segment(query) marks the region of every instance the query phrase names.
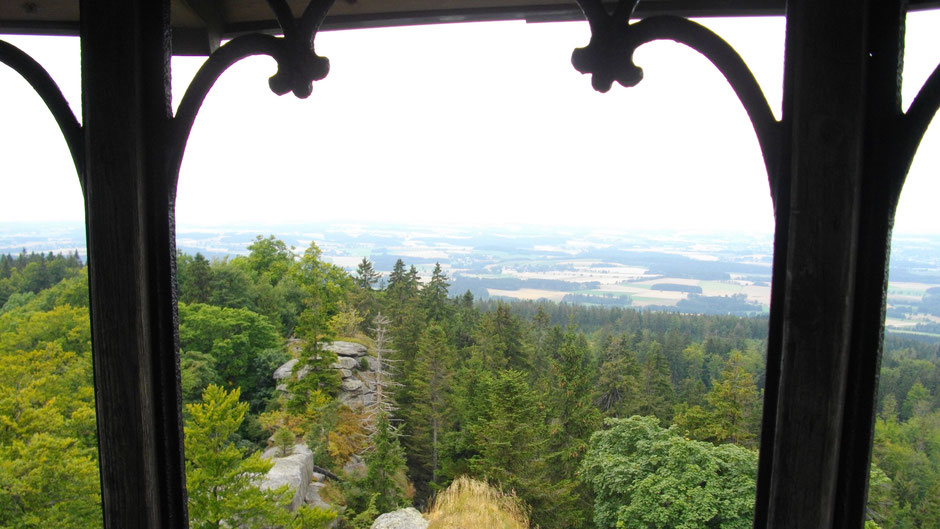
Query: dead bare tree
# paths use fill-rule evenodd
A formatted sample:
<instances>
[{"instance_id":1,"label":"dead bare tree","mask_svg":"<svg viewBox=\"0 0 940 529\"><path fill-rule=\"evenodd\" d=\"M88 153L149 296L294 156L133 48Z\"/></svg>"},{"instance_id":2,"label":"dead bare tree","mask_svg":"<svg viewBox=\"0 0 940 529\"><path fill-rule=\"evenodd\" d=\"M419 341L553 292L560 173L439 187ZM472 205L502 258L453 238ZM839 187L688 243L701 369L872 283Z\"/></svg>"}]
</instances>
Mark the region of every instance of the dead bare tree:
<instances>
[{"instance_id":1,"label":"dead bare tree","mask_svg":"<svg viewBox=\"0 0 940 529\"><path fill-rule=\"evenodd\" d=\"M379 312L373 320L374 327L370 330L374 331L375 341L375 346L371 356L375 363L370 366L375 378L374 390L370 391L374 397L372 402L365 406L364 410L368 418L368 429L371 436L375 431L376 418L380 412L387 414L393 424L397 422L394 418L394 413L398 408L391 394L390 388L402 386L393 380L394 362L389 356L395 351L388 347L389 339L387 333L390 320Z\"/></svg>"}]
</instances>

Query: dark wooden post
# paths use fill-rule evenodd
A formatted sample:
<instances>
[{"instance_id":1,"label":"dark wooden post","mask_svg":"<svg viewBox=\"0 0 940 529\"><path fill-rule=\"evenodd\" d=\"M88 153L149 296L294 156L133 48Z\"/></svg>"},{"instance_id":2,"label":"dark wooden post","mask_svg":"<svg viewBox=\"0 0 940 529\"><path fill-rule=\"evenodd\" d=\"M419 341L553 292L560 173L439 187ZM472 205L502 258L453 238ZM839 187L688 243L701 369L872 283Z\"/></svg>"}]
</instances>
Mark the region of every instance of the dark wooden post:
<instances>
[{"instance_id":1,"label":"dark wooden post","mask_svg":"<svg viewBox=\"0 0 940 529\"><path fill-rule=\"evenodd\" d=\"M784 151L779 186L775 251L782 252L774 262L785 267L774 271L774 311L772 315L769 351L779 350L779 365L768 366L768 373L779 369L779 385L767 391L776 397L775 418L769 413L772 442L762 446L762 474L756 528L860 528L863 522L875 389L882 334L888 248L899 171L907 170L885 155L892 149L879 143L890 135L899 113L897 91L902 9L898 0L814 2L797 0L788 3L784 104Z\"/></svg>"},{"instance_id":2,"label":"dark wooden post","mask_svg":"<svg viewBox=\"0 0 940 529\"><path fill-rule=\"evenodd\" d=\"M86 211L96 403L105 528L114 529L163 529L187 527L182 448L175 317L173 196L167 171L168 127L171 114L169 87L169 9L167 0L124 0L117 2L81 1L82 108L85 140Z\"/></svg>"}]
</instances>

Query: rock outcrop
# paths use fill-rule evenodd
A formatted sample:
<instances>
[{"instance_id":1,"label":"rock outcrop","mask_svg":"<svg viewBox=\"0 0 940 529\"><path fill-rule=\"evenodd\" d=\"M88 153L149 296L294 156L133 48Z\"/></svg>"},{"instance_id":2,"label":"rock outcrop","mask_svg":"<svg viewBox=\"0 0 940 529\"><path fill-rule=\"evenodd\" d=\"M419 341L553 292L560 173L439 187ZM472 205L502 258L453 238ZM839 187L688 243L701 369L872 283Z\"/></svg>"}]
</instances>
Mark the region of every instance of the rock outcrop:
<instances>
[{"instance_id":1,"label":"rock outcrop","mask_svg":"<svg viewBox=\"0 0 940 529\"><path fill-rule=\"evenodd\" d=\"M429 523L415 508L411 507L380 515L372 524L371 529L426 529Z\"/></svg>"},{"instance_id":2,"label":"rock outcrop","mask_svg":"<svg viewBox=\"0 0 940 529\"><path fill-rule=\"evenodd\" d=\"M265 476L260 486L262 490L275 489L287 484L295 491L288 509L294 511L304 503L311 503L307 499L313 489L311 485L313 476L313 454L304 444L295 444L291 454L285 457L277 457L279 448L272 447L263 452L262 457L275 463Z\"/></svg>"},{"instance_id":3,"label":"rock outcrop","mask_svg":"<svg viewBox=\"0 0 940 529\"><path fill-rule=\"evenodd\" d=\"M375 402L376 374L378 367L378 362L368 354L366 346L354 342L336 341L324 347L338 355L337 359L331 366L339 372L342 379L338 400L351 408L364 407ZM273 374L277 388L282 391L287 391L287 383L298 360L292 359L279 367ZM304 368L295 375L299 378L303 378L307 372ZM299 342L291 343L291 347L299 347Z\"/></svg>"},{"instance_id":4,"label":"rock outcrop","mask_svg":"<svg viewBox=\"0 0 940 529\"><path fill-rule=\"evenodd\" d=\"M261 484L263 489L273 489L288 483L295 492L289 507L293 511L303 504L324 508L332 507L320 497L320 490L326 486L324 475L314 471L313 454L304 444L296 444L291 455L277 458L277 448L271 447L262 454L264 458L275 463ZM363 407L375 401L377 361L370 356L365 346L351 342L337 341L325 347L337 354L337 360L330 366L339 372L342 378L338 400L352 408ZM273 374L278 390L287 392L287 383L294 375L293 370L299 360L293 359L278 367ZM361 477L365 475L365 466L359 456L353 456L344 469L348 474ZM295 374L301 379L309 372L305 367ZM300 346L299 341L292 341L288 347L295 348Z\"/></svg>"}]
</instances>

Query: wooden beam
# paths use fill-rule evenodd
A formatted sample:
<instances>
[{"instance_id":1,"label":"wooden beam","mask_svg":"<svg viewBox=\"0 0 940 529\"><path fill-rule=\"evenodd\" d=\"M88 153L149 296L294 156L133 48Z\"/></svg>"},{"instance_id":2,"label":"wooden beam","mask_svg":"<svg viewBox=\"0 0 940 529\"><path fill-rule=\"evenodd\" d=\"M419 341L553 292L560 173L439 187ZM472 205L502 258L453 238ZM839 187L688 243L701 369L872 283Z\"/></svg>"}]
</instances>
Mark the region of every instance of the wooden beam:
<instances>
[{"instance_id":1,"label":"wooden beam","mask_svg":"<svg viewBox=\"0 0 940 529\"><path fill-rule=\"evenodd\" d=\"M151 529L187 527L174 290L175 257L172 194L167 173L167 129L171 115L169 85L169 12L167 0L124 0L120 2L83 1L81 5L82 108L85 144L86 216L92 337L104 525L107 529Z\"/></svg>"},{"instance_id":2,"label":"wooden beam","mask_svg":"<svg viewBox=\"0 0 940 529\"><path fill-rule=\"evenodd\" d=\"M790 1L788 10L784 97L784 150L776 215L775 262L774 279L769 351L768 392L775 407L765 414L761 469L755 528L823 528L858 529L863 524L877 370L880 356L887 274L887 254L896 197L897 175L907 169L890 156L891 144L878 145L892 135L899 113L898 71L903 35L903 12L900 0L812 2Z\"/></svg>"}]
</instances>

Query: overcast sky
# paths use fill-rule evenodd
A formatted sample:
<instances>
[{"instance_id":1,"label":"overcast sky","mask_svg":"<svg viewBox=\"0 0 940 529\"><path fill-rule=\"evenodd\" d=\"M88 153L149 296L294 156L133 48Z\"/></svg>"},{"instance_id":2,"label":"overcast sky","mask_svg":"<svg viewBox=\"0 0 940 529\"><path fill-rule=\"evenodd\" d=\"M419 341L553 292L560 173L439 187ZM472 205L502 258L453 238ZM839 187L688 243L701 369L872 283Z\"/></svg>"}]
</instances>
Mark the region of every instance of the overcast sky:
<instances>
[{"instance_id":1,"label":"overcast sky","mask_svg":"<svg viewBox=\"0 0 940 529\"><path fill-rule=\"evenodd\" d=\"M197 119L181 170L177 214L180 228L207 225L254 225L316 221L347 221L490 225L599 226L629 230L656 228L772 232L773 222L766 174L755 137L743 108L717 70L698 54L675 43L653 43L638 50L635 61L645 69L645 80L633 89L616 86L607 94L594 93L587 78L570 67L570 51L588 43L588 23L531 24L506 22L328 32L317 36L317 51L331 59L331 72L307 100L272 95L266 85L275 63L266 57L246 60L229 70L216 84ZM0 65L0 175L0 221L82 220L81 196L64 141L38 97L10 70ZM778 117L781 96L784 25L782 18L704 20L739 51L754 71ZM921 146L902 196L896 232L940 232L936 206L940 182L940 127L933 126ZM940 12L909 17L904 92L906 106L940 59ZM42 63L58 81L74 109L79 109L79 55L75 38L8 37ZM196 57L173 59L174 105L202 61Z\"/></svg>"}]
</instances>

